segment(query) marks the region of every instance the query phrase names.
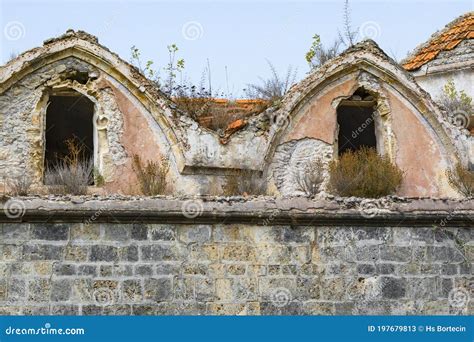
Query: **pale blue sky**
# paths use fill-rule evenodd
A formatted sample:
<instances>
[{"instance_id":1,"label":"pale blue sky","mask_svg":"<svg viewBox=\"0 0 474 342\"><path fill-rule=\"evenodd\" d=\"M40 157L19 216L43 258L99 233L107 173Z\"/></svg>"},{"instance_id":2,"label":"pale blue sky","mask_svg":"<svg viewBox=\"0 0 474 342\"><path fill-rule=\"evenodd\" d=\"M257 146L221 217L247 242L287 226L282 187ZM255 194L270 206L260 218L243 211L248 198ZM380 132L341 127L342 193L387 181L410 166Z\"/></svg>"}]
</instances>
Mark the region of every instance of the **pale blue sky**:
<instances>
[{"instance_id":1,"label":"pale blue sky","mask_svg":"<svg viewBox=\"0 0 474 342\"><path fill-rule=\"evenodd\" d=\"M225 68L227 66L229 87L235 98L241 95L241 91L247 83L258 82L258 76L267 77L269 72L265 59L269 59L283 74L290 63L298 69L298 79L304 77L308 70L304 56L311 43L311 37L316 33L320 34L323 42L331 43L342 26L343 0L329 1L165 1L152 0L132 1L67 1L42 1L0 0L1 20L1 55L2 63L6 62L12 52L18 53L42 44L44 39L62 34L69 28L84 30L99 37L100 42L129 61L131 45L141 48L143 59L152 59L163 67L167 58L166 46L174 42L180 47L179 56L185 59L187 72L193 80L198 81L209 57L211 67L213 87L227 91ZM394 1L351 1L351 15L353 28L366 27L365 32L375 40L388 54L400 59L419 44L428 39L430 35L458 16L473 9L473 1L427 1L398 0Z\"/></svg>"}]
</instances>

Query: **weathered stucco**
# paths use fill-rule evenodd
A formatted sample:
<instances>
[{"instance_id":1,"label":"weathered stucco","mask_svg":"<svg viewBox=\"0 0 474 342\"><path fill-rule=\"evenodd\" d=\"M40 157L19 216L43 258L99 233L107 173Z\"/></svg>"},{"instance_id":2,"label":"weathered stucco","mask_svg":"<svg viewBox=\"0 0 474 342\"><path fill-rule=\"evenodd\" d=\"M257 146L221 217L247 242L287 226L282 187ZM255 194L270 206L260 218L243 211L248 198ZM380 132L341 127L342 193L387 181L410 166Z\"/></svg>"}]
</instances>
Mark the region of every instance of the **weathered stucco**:
<instances>
[{"instance_id":1,"label":"weathered stucco","mask_svg":"<svg viewBox=\"0 0 474 342\"><path fill-rule=\"evenodd\" d=\"M68 31L65 35L45 42L44 46L24 53L0 69L0 121L2 125L0 147L0 173L12 177L19 175L26 170L33 175L38 189L42 187L44 144L44 122L49 94L66 89L75 90L95 103L96 166L105 179L105 187L91 191L102 192L137 193L137 184L131 165L133 155L138 154L144 160L158 161L161 156L168 156L170 161L168 194L220 194L227 177L240 169L251 170L262 177L263 186L270 195L300 195L293 176L299 172L302 165L316 156L328 161L337 157L337 134L336 107L340 101L352 95L357 88L364 87L377 101L375 117L378 152L387 155L407 173L399 194L407 196L457 196L457 192L447 184L445 171L453 167L459 158L466 164L472 156L472 140L456 127L445 121L438 107L404 70L390 59L371 41L360 43L313 72L304 80L292 88L279 105L249 119L245 127L224 139L217 133L203 127L182 112L158 90L154 83L148 80L133 67L99 44L96 38L83 32ZM88 74L87 84L81 84L73 79L77 71Z\"/></svg>"},{"instance_id":2,"label":"weathered stucco","mask_svg":"<svg viewBox=\"0 0 474 342\"><path fill-rule=\"evenodd\" d=\"M123 130L121 139L121 143L128 157L125 163L114 170L113 182L109 182L106 186L107 191L112 192L133 193L133 184L137 184L137 180L132 168L132 159L134 155L139 155L142 160L149 160L155 162L159 162L161 157L165 152L161 150L162 146L157 138L157 134L152 131L149 121L147 121L145 116L138 106L127 98L124 93L109 83L110 90L112 88L116 103L121 113L127 113L123 118Z\"/></svg>"}]
</instances>

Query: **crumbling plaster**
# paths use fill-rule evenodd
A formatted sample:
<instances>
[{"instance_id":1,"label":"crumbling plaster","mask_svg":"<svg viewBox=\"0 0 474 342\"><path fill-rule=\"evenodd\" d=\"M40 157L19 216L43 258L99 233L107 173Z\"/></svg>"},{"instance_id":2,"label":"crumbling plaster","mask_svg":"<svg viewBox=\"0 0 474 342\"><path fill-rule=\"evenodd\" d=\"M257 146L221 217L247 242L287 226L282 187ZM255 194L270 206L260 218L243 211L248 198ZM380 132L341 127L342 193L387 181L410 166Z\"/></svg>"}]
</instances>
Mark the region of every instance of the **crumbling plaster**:
<instances>
[{"instance_id":1,"label":"crumbling plaster","mask_svg":"<svg viewBox=\"0 0 474 342\"><path fill-rule=\"evenodd\" d=\"M337 155L337 133L336 112L337 102L351 95L358 87L363 86L373 94L377 100L377 111L375 118L379 143L379 152L386 153L405 171L406 175L400 194L408 196L418 195L437 196L456 196L456 192L448 184L445 171L453 166L458 160L458 148L462 148L460 143L454 146L455 136L459 136L460 130L445 120L440 110L430 98L413 80L410 75L392 61L379 50L374 43L366 42L358 45L320 68L290 90L280 109L280 113L288 113L287 125L274 136L268 148L278 150L281 142L286 143L308 137L320 140L334 147L333 154ZM288 164L273 165L274 169L286 169Z\"/></svg>"},{"instance_id":2,"label":"crumbling plaster","mask_svg":"<svg viewBox=\"0 0 474 342\"><path fill-rule=\"evenodd\" d=\"M248 120L246 127L236 132L224 143L218 133L202 127L187 115L183 115L175 105L162 95L154 83L148 80L133 67L99 44L96 38L83 32L68 31L65 35L45 42L44 46L24 53L0 69L0 113L4 146L0 146L0 172L14 173L32 166L37 180L41 175L44 125L43 121L47 100L44 94L56 88L68 88L76 90L89 98L96 104L97 128L97 163L107 182L106 189L124 193L134 180L130 157L137 152L145 159L157 160L163 155L169 156L171 166L169 176L172 192L177 194L192 193L198 194L218 192L227 175L239 169L247 169L262 173L268 184L268 194L295 195L297 191L289 176L282 176L289 163L294 166L302 164L298 160L309 158L308 146L315 146L315 151L326 157L325 163L337 152L337 128L335 111L340 100L351 95L358 87L365 87L377 100L375 118L380 152L388 155L396 162L408 167L408 176L402 189L402 195L454 196L455 192L446 183L444 170L453 166L458 158L458 149L465 150L466 144L455 142L454 137L459 137L459 129L445 121L440 111L428 96L399 65L389 59L373 42L367 41L357 45L313 72L305 79L291 89L278 107L274 107ZM61 75L67 70L84 70L93 76L86 85L61 79ZM419 149L430 149L430 153L420 157ZM285 154L303 150L296 156ZM303 146L294 145L295 141L303 142ZM404 120L411 121L408 127Z\"/></svg>"}]
</instances>

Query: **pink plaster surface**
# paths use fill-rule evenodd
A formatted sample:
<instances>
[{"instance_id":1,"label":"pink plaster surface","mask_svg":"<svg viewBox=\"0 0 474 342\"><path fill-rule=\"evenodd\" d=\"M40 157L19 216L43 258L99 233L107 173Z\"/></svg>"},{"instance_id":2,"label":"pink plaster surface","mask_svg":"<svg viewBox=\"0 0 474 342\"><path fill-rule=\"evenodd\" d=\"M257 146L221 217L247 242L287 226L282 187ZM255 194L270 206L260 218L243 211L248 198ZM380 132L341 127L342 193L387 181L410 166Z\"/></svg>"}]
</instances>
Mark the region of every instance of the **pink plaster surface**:
<instances>
[{"instance_id":1,"label":"pink plaster surface","mask_svg":"<svg viewBox=\"0 0 474 342\"><path fill-rule=\"evenodd\" d=\"M396 163L405 173L403 184L399 191L399 195L404 196L437 196L441 195L438 190L436 177L443 158L439 146L433 139L428 130L429 128L418 119L414 112L392 94L388 93L392 114L392 127L397 142Z\"/></svg>"},{"instance_id":2,"label":"pink plaster surface","mask_svg":"<svg viewBox=\"0 0 474 342\"><path fill-rule=\"evenodd\" d=\"M137 193L138 189L138 184L137 179L132 167L132 159L134 154L139 155L143 164L148 160L158 162L161 156L160 148L155 139L155 136L142 112L119 90L107 82L107 86L113 90L116 100L117 105L123 116L123 133L121 137L121 143L125 149L128 156L127 160L125 164L117 167L116 174L113 182L107 183L106 188L110 192L119 192L127 194L133 193Z\"/></svg>"},{"instance_id":3,"label":"pink plaster surface","mask_svg":"<svg viewBox=\"0 0 474 342\"><path fill-rule=\"evenodd\" d=\"M336 109L332 107L331 103L336 98L343 96L349 96L351 91L355 85L355 80L351 79L330 90L320 98L309 106L309 109L304 109L306 111L301 118L296 124L291 132L287 136L284 142L301 139L306 137L320 140L330 144L334 144L337 121Z\"/></svg>"},{"instance_id":4,"label":"pink plaster surface","mask_svg":"<svg viewBox=\"0 0 474 342\"><path fill-rule=\"evenodd\" d=\"M443 159L439 145L435 143L429 132L429 127L422 123L414 112L391 93L385 90L390 104L392 119L392 129L396 139L395 159L397 164L405 173L404 180L398 194L402 196L441 196L437 183L437 174L439 174ZM321 140L329 144L334 144L337 121L336 109L331 105L332 101L338 97L351 95L351 91L355 88L356 81L351 79L335 87L313 102L285 138L283 142L305 138L312 138Z\"/></svg>"}]
</instances>

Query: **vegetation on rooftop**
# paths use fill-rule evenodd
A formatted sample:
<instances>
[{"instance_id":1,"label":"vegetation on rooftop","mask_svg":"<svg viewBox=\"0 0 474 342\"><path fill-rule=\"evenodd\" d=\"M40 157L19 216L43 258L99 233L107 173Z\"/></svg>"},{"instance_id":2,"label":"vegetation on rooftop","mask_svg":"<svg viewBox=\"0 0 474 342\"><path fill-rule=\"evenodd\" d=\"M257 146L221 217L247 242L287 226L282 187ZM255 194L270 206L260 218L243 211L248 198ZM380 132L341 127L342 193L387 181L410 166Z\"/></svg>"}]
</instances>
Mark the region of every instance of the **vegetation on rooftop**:
<instances>
[{"instance_id":1,"label":"vegetation on rooftop","mask_svg":"<svg viewBox=\"0 0 474 342\"><path fill-rule=\"evenodd\" d=\"M311 70L324 64L331 59L337 56L341 53L341 47L347 48L352 46L357 42L358 34L357 35L358 29L353 29L351 22L351 16L349 2L350 1L346 0L344 4L343 15L343 29L338 31L338 37L333 42L328 45L324 45L319 34L313 34L311 45L305 55L305 59Z\"/></svg>"},{"instance_id":2,"label":"vegetation on rooftop","mask_svg":"<svg viewBox=\"0 0 474 342\"><path fill-rule=\"evenodd\" d=\"M185 113L204 126L218 132L224 132L229 124L239 119L245 119L251 116L264 111L268 106L277 104L296 80L296 70L289 66L285 75L281 76L271 62L267 61L272 75L268 79L260 78L260 84L248 84L244 92L249 99L258 101L248 101L246 106L240 106L239 102L230 100L220 101L225 98L232 99L233 95L213 90L210 65L209 60L198 85L189 80L185 73L185 62L183 58L177 58L179 49L176 44L172 44L167 47L168 51L168 61L164 67L156 68L154 61L150 60L143 63L140 50L136 46L132 46L130 62L143 74L154 83L172 101L177 105L178 110Z\"/></svg>"},{"instance_id":3,"label":"vegetation on rooftop","mask_svg":"<svg viewBox=\"0 0 474 342\"><path fill-rule=\"evenodd\" d=\"M288 67L284 77L281 77L273 64L267 59L267 63L271 72L271 77L266 79L260 77L260 84L247 84L247 88L244 91L248 98L253 98L265 100L273 104L278 104L289 89L296 81L297 71L290 65Z\"/></svg>"},{"instance_id":4,"label":"vegetation on rooftop","mask_svg":"<svg viewBox=\"0 0 474 342\"><path fill-rule=\"evenodd\" d=\"M171 44L166 47L168 51L167 63L162 67L157 67L153 60L142 62L140 49L133 45L131 49L131 63L137 67L144 75L155 83L167 97L176 104L178 109L177 113L182 112L188 115L202 125L215 131L222 133L229 124L239 119L245 119L250 116L264 111L269 106L278 106L284 96L296 80L297 70L290 65L287 69L285 74L280 74L272 63L267 60L271 76L267 78L260 77L260 83L249 83L243 91L247 98L261 100L253 109L239 109L231 99L224 104L215 100L224 98L233 99L232 93L215 91L212 86L211 69L209 59L199 84L195 84L186 77L185 70L185 60L178 57L179 49L176 44ZM313 35L311 47L304 57L311 69L318 67L339 54L341 46L349 47L356 43L357 31L353 29L351 25L349 1L345 0L343 15L343 30L338 32L338 38L328 46L323 45L318 34Z\"/></svg>"}]
</instances>

